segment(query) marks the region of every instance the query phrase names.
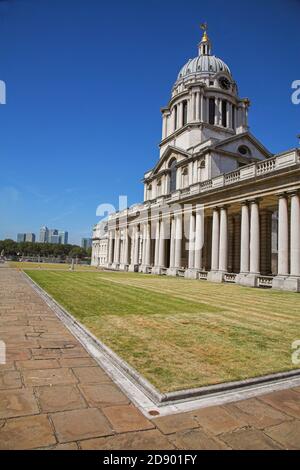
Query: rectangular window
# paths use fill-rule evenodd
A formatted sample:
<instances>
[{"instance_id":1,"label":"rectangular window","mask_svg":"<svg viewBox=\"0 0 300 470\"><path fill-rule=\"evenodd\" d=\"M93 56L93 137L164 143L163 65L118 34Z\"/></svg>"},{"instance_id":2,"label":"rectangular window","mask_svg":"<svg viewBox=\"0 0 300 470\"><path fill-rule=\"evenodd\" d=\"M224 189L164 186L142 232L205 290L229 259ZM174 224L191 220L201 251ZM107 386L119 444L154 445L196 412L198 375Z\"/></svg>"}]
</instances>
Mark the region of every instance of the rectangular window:
<instances>
[{"instance_id":1,"label":"rectangular window","mask_svg":"<svg viewBox=\"0 0 300 470\"><path fill-rule=\"evenodd\" d=\"M222 102L222 125L223 127L227 127L227 103L224 99Z\"/></svg>"},{"instance_id":2,"label":"rectangular window","mask_svg":"<svg viewBox=\"0 0 300 470\"><path fill-rule=\"evenodd\" d=\"M214 125L215 123L215 100L214 98L210 98L209 101L209 124Z\"/></svg>"},{"instance_id":3,"label":"rectangular window","mask_svg":"<svg viewBox=\"0 0 300 470\"><path fill-rule=\"evenodd\" d=\"M178 115L177 110L177 106L175 106L174 111L174 130L178 129L177 128L177 116L178 118L177 113Z\"/></svg>"}]
</instances>

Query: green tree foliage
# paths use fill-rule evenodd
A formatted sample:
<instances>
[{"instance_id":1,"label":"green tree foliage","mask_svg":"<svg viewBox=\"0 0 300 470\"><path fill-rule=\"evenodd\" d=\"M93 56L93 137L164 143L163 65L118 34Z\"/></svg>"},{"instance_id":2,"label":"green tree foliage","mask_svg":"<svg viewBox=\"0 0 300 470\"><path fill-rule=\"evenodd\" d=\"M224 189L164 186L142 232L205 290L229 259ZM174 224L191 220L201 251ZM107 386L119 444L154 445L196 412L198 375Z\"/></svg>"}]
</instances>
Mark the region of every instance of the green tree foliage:
<instances>
[{"instance_id":1,"label":"green tree foliage","mask_svg":"<svg viewBox=\"0 0 300 470\"><path fill-rule=\"evenodd\" d=\"M31 257L33 256L50 257L52 256L58 258L64 259L68 257L76 258L81 259L91 256L90 250L86 250L76 245L64 245L44 243L40 243L22 242L18 243L13 240L9 239L0 240L0 253L4 250L4 256L21 256L19 257L26 256Z\"/></svg>"}]
</instances>

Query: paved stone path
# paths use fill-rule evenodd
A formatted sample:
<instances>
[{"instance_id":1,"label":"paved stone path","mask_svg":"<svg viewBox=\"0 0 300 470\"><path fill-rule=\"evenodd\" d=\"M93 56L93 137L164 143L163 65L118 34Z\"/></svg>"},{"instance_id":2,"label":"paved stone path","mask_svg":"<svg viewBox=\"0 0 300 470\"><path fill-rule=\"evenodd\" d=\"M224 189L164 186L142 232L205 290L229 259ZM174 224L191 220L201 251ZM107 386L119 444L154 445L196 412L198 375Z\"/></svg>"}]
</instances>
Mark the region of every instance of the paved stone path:
<instances>
[{"instance_id":1,"label":"paved stone path","mask_svg":"<svg viewBox=\"0 0 300 470\"><path fill-rule=\"evenodd\" d=\"M197 410L192 412L147 420L117 387L24 279L19 272L2 266L0 270L0 340L5 341L7 346L7 364L0 366L0 449L148 449L278 449L283 448L300 449L300 387L263 396L227 405Z\"/></svg>"}]
</instances>

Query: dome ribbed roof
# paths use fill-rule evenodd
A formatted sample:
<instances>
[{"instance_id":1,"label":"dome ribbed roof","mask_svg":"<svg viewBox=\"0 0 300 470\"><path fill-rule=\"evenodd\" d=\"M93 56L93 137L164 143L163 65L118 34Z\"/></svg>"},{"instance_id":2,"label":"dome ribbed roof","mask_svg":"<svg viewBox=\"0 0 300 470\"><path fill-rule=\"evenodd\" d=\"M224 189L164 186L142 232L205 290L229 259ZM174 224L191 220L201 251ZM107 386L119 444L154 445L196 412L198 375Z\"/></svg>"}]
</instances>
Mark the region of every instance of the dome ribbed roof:
<instances>
[{"instance_id":1,"label":"dome ribbed roof","mask_svg":"<svg viewBox=\"0 0 300 470\"><path fill-rule=\"evenodd\" d=\"M190 75L201 74L205 75L209 74L213 75L222 72L229 73L227 74L231 75L231 71L225 62L213 55L201 55L193 59L190 59L182 68L178 76L177 80L188 77Z\"/></svg>"}]
</instances>

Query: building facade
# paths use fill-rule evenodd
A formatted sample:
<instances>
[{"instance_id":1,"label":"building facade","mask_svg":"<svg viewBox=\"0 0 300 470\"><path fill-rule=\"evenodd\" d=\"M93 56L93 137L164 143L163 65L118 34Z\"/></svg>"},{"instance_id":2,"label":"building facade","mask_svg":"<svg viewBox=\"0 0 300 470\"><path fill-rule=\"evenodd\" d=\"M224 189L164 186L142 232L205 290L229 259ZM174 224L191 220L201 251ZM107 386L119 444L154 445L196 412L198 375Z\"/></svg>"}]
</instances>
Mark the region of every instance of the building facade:
<instances>
[{"instance_id":1,"label":"building facade","mask_svg":"<svg viewBox=\"0 0 300 470\"><path fill-rule=\"evenodd\" d=\"M49 230L46 226L42 226L40 229L39 242L42 243L48 243L49 237Z\"/></svg>"},{"instance_id":2,"label":"building facade","mask_svg":"<svg viewBox=\"0 0 300 470\"><path fill-rule=\"evenodd\" d=\"M237 85L228 66L220 59L213 55L210 41L205 31L198 48L198 56L190 61L182 68L172 89L170 101L162 110L162 136L159 159L154 168L144 174L144 203L110 215L108 223L107 268L177 276L216 282L227 282L256 287L269 287L300 292L300 150L295 148L274 156L250 131L248 124L249 99L239 97ZM96 237L93 246L93 259L97 259Z\"/></svg>"},{"instance_id":3,"label":"building facade","mask_svg":"<svg viewBox=\"0 0 300 470\"><path fill-rule=\"evenodd\" d=\"M24 233L18 233L17 236L17 241L18 243L25 242L26 234Z\"/></svg>"},{"instance_id":4,"label":"building facade","mask_svg":"<svg viewBox=\"0 0 300 470\"><path fill-rule=\"evenodd\" d=\"M25 241L28 242L35 243L36 239L36 237L34 233L26 233L25 236Z\"/></svg>"},{"instance_id":5,"label":"building facade","mask_svg":"<svg viewBox=\"0 0 300 470\"><path fill-rule=\"evenodd\" d=\"M98 224L94 226L93 230L92 245L92 254L91 265L97 267L107 267L108 263L108 223L105 221L103 221Z\"/></svg>"},{"instance_id":6,"label":"building facade","mask_svg":"<svg viewBox=\"0 0 300 470\"><path fill-rule=\"evenodd\" d=\"M59 230L58 232L59 240L59 244L65 245L68 244L68 233L67 231Z\"/></svg>"}]
</instances>

